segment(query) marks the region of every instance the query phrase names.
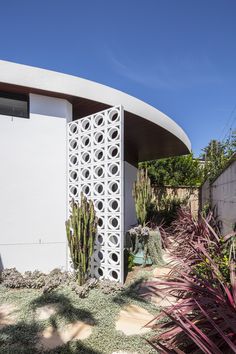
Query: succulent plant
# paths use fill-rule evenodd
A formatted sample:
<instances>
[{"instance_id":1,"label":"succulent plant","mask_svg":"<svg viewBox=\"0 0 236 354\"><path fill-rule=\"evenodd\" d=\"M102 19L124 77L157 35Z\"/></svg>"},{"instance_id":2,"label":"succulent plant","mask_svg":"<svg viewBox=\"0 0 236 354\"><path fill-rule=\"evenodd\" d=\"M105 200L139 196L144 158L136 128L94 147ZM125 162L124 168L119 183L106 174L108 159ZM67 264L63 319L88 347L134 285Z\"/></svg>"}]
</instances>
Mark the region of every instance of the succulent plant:
<instances>
[{"instance_id":1,"label":"succulent plant","mask_svg":"<svg viewBox=\"0 0 236 354\"><path fill-rule=\"evenodd\" d=\"M86 281L90 272L91 258L93 254L95 237L97 232L97 218L95 214L94 206L92 201L88 201L86 197L81 193L81 200L80 205L73 200L72 203L72 209L71 214L69 218L66 222L66 228L68 243L70 251L71 258L73 265L74 269L76 273L79 285L83 285Z\"/></svg>"},{"instance_id":2,"label":"succulent plant","mask_svg":"<svg viewBox=\"0 0 236 354\"><path fill-rule=\"evenodd\" d=\"M144 226L147 220L148 210L150 206L153 199L153 190L151 186L151 182L148 176L148 174L147 170L140 169L142 170L138 170L137 176L137 180L134 182L132 194L135 201L135 206L137 219L139 224L143 226Z\"/></svg>"},{"instance_id":3,"label":"succulent plant","mask_svg":"<svg viewBox=\"0 0 236 354\"><path fill-rule=\"evenodd\" d=\"M131 248L130 250L134 256L136 254L140 251L140 248L142 248L144 252L143 257L143 263L145 266L147 259L150 255L152 263L158 265L163 263L162 252L162 237L160 231L158 227L152 228L145 226L138 225L138 226L131 228L127 233L127 237L130 236L131 244Z\"/></svg>"}]
</instances>

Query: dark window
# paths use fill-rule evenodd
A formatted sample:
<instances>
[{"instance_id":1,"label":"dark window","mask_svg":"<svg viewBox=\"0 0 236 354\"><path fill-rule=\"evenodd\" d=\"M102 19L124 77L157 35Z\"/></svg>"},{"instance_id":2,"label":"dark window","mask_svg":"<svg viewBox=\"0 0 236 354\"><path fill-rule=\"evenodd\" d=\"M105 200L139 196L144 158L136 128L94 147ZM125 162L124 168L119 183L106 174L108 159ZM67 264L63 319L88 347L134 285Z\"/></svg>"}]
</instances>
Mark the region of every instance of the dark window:
<instances>
[{"instance_id":1,"label":"dark window","mask_svg":"<svg viewBox=\"0 0 236 354\"><path fill-rule=\"evenodd\" d=\"M3 92L0 92L0 114L5 115L20 117L25 118L29 118L29 99L28 95L19 94Z\"/></svg>"}]
</instances>

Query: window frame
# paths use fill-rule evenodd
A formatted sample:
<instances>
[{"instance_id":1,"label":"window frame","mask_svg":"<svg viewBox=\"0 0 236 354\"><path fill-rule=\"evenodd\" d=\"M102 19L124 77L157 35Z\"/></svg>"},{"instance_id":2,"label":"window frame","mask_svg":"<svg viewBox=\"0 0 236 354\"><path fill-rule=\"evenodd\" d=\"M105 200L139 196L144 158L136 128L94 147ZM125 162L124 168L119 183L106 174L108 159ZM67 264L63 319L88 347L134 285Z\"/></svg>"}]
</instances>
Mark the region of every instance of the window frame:
<instances>
[{"instance_id":1,"label":"window frame","mask_svg":"<svg viewBox=\"0 0 236 354\"><path fill-rule=\"evenodd\" d=\"M13 100L18 101L22 101L27 103L27 110L26 114L20 115L14 114L10 114L2 113L1 110L1 105L0 108L0 115L3 115L8 116L21 118L25 119L29 119L30 118L30 114L29 110L30 106L29 99L29 94L21 93L9 92L0 90L0 98L12 99Z\"/></svg>"}]
</instances>

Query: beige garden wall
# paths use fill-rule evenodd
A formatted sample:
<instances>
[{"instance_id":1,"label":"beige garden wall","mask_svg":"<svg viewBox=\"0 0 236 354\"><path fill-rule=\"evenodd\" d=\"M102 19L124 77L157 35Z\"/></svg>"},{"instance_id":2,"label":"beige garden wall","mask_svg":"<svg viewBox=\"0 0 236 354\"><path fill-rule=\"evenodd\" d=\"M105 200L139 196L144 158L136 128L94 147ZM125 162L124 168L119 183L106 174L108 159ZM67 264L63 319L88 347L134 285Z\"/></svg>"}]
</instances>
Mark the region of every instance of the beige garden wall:
<instances>
[{"instance_id":1,"label":"beige garden wall","mask_svg":"<svg viewBox=\"0 0 236 354\"><path fill-rule=\"evenodd\" d=\"M192 215L196 216L198 215L199 207L199 188L187 187L188 186L178 187L171 187L167 186L163 187L154 186L154 191L157 197L160 196L161 193L165 193L167 197L175 198L174 197L178 198L182 200L186 200L187 204L190 208Z\"/></svg>"}]
</instances>

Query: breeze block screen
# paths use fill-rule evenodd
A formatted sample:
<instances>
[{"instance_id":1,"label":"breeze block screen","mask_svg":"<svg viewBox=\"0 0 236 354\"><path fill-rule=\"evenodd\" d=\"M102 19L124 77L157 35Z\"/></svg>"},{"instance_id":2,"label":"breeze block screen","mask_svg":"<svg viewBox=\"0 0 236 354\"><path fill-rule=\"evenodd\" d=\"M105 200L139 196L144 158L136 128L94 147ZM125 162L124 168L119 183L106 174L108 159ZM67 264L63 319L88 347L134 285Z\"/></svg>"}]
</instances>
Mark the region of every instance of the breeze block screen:
<instances>
[{"instance_id":1,"label":"breeze block screen","mask_svg":"<svg viewBox=\"0 0 236 354\"><path fill-rule=\"evenodd\" d=\"M98 232L95 245L94 255L92 261L92 275L101 279L107 279L122 282L124 273L123 268L124 208L124 179L123 172L124 168L123 149L123 110L122 106L117 106L81 119L79 119L68 124L68 186L69 202L73 199L80 202L80 193L83 192L89 199L93 200L98 218Z\"/></svg>"}]
</instances>

